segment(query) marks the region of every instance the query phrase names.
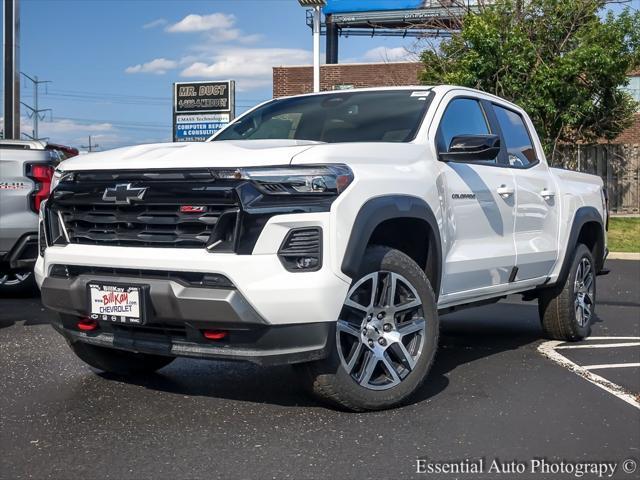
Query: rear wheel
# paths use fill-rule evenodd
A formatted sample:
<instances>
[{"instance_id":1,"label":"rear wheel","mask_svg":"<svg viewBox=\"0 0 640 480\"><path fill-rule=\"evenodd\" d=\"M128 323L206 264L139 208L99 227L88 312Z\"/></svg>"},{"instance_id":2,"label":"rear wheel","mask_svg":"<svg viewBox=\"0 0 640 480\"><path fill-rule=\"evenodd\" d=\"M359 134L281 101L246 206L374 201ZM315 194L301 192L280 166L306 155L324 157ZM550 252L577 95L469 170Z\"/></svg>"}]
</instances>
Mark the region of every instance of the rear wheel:
<instances>
[{"instance_id":1,"label":"rear wheel","mask_svg":"<svg viewBox=\"0 0 640 480\"><path fill-rule=\"evenodd\" d=\"M543 329L547 337L555 340L574 341L580 340L589 336L591 331L591 326L595 313L596 289L596 277L595 264L590 250L584 245L580 243L575 250L569 274L564 285L555 289L543 292L539 300L539 311Z\"/></svg>"},{"instance_id":2,"label":"rear wheel","mask_svg":"<svg viewBox=\"0 0 640 480\"><path fill-rule=\"evenodd\" d=\"M400 251L385 247L375 246L367 249L361 270L349 291L336 326L335 346L331 355L327 359L305 365L311 389L317 396L351 410L358 411L390 408L403 402L422 384L433 361L438 342L438 320L434 295L426 275L412 259Z\"/></svg>"},{"instance_id":3,"label":"rear wheel","mask_svg":"<svg viewBox=\"0 0 640 480\"><path fill-rule=\"evenodd\" d=\"M82 342L75 342L70 345L74 353L82 360L89 365L99 370L106 372L124 376L155 372L173 361L175 357L130 352L87 344Z\"/></svg>"}]
</instances>

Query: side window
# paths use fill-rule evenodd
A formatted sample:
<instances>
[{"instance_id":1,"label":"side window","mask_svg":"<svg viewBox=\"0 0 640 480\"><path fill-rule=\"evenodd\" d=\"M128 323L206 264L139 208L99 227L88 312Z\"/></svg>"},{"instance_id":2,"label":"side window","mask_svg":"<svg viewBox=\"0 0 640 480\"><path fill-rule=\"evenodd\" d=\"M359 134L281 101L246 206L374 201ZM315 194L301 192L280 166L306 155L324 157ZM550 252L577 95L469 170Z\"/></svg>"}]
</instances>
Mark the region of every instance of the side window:
<instances>
[{"instance_id":1,"label":"side window","mask_svg":"<svg viewBox=\"0 0 640 480\"><path fill-rule=\"evenodd\" d=\"M518 168L527 167L537 163L535 151L530 137L528 131L520 114L497 105L493 104L494 111L501 129L507 149L509 166Z\"/></svg>"},{"instance_id":2,"label":"side window","mask_svg":"<svg viewBox=\"0 0 640 480\"><path fill-rule=\"evenodd\" d=\"M491 133L483 110L478 101L472 99L462 98L458 98L451 101L447 107L439 125L438 146L441 151L448 149L453 137L461 135L485 135Z\"/></svg>"}]
</instances>

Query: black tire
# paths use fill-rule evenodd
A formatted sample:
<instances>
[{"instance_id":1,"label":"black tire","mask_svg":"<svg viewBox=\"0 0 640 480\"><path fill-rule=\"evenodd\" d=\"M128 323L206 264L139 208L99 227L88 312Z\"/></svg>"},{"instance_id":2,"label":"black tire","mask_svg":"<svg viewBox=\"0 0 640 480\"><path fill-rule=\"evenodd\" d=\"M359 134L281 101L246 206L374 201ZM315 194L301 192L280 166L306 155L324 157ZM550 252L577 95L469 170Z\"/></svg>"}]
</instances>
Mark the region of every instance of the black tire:
<instances>
[{"instance_id":1,"label":"black tire","mask_svg":"<svg viewBox=\"0 0 640 480\"><path fill-rule=\"evenodd\" d=\"M545 336L550 339L565 341L578 341L589 336L591 332L591 326L595 317L596 293L596 278L595 263L591 252L584 244L579 244L574 251L569 273L564 284L545 291L541 295L538 302L540 319ZM578 313L579 293L576 289L576 279L579 272L579 267L584 260L590 265L592 282L592 292L590 304L590 314L587 320L585 315L581 319Z\"/></svg>"},{"instance_id":2,"label":"black tire","mask_svg":"<svg viewBox=\"0 0 640 480\"><path fill-rule=\"evenodd\" d=\"M403 376L396 375L396 385L383 390L373 390L362 385L352 375L356 368L352 366L352 374L348 373L344 363L344 354L338 352L340 339L338 331L331 352L327 359L301 365L307 386L316 397L345 409L353 411L379 410L394 407L406 402L409 398L423 383L433 362L438 343L439 325L435 298L431 285L423 270L409 257L400 251L382 246L371 246L366 250L360 271L352 284L352 289L357 288L358 282L376 272L389 278L398 277L397 283L404 285L404 280L408 281L422 304L415 313L399 313L393 315L393 333L401 331L402 326L407 324L396 322L396 318L406 318L416 314L416 319L424 318L423 331L416 334L420 347L413 343L404 348L417 350L416 359L412 359L413 367L402 371L403 363L396 363ZM354 359L359 351L363 359L374 357L372 348L367 349L365 342L371 340L362 340L362 345L350 348ZM396 355L390 349L399 347L397 343L382 344L379 337L377 342L367 343L378 349L377 343L383 345L379 351L384 351L383 355ZM362 324L367 327L362 330L357 330L358 335L351 334L356 345L361 331L364 339L368 327L369 315L361 312ZM386 372L391 373L381 360L374 360L377 369L382 368L380 376L384 377ZM346 305L341 313L341 319L348 315ZM391 317L383 318L383 327ZM362 369L366 369L366 359L362 361ZM356 315L356 326L360 317ZM395 296L395 292L388 295Z\"/></svg>"},{"instance_id":3,"label":"black tire","mask_svg":"<svg viewBox=\"0 0 640 480\"><path fill-rule=\"evenodd\" d=\"M88 344L81 342L74 342L69 345L74 353L83 361L92 367L102 371L122 376L129 376L155 372L164 367L173 361L175 357L130 352L122 350L107 348Z\"/></svg>"},{"instance_id":4,"label":"black tire","mask_svg":"<svg viewBox=\"0 0 640 480\"><path fill-rule=\"evenodd\" d=\"M33 272L29 271L13 271L0 273L0 296L5 297L21 297L31 295L37 293L37 287L35 281Z\"/></svg>"}]
</instances>

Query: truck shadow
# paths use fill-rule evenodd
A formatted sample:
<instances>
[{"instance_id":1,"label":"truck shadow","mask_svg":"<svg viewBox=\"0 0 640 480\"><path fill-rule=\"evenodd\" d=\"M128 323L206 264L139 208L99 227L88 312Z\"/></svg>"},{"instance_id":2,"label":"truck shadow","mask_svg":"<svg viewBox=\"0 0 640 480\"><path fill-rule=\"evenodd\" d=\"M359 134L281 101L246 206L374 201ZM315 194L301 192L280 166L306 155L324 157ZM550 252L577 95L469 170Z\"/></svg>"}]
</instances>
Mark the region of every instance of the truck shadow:
<instances>
[{"instance_id":1,"label":"truck shadow","mask_svg":"<svg viewBox=\"0 0 640 480\"><path fill-rule=\"evenodd\" d=\"M38 325L50 323L51 318L55 313L46 309L41 302L39 292L32 292L17 296L4 296L0 295L0 329L10 327L19 322L26 326Z\"/></svg>"},{"instance_id":2,"label":"truck shadow","mask_svg":"<svg viewBox=\"0 0 640 480\"><path fill-rule=\"evenodd\" d=\"M506 303L466 310L441 317L441 331L440 346L433 366L427 380L407 404L418 404L435 396L456 383L464 381L464 374L456 374L456 369L506 351L515 350L536 343L543 338L538 318L536 304L521 304ZM287 366L262 367L246 363L179 359L158 373L143 377L123 379L109 374L98 374L103 378L137 385L148 389L189 396L218 398L238 401L286 406L327 407L306 394L301 385L295 369Z\"/></svg>"}]
</instances>

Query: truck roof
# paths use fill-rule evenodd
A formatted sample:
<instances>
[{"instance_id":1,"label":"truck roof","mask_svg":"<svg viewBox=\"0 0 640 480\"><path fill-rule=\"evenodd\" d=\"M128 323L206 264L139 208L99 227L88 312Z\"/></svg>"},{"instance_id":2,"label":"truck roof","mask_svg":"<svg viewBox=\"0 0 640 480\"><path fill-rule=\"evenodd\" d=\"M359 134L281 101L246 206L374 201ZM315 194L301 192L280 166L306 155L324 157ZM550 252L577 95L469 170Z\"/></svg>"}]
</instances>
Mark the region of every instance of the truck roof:
<instances>
[{"instance_id":1,"label":"truck roof","mask_svg":"<svg viewBox=\"0 0 640 480\"><path fill-rule=\"evenodd\" d=\"M30 150L45 150L46 146L46 143L41 141L35 140L22 140L0 139L0 148L7 149Z\"/></svg>"}]
</instances>

